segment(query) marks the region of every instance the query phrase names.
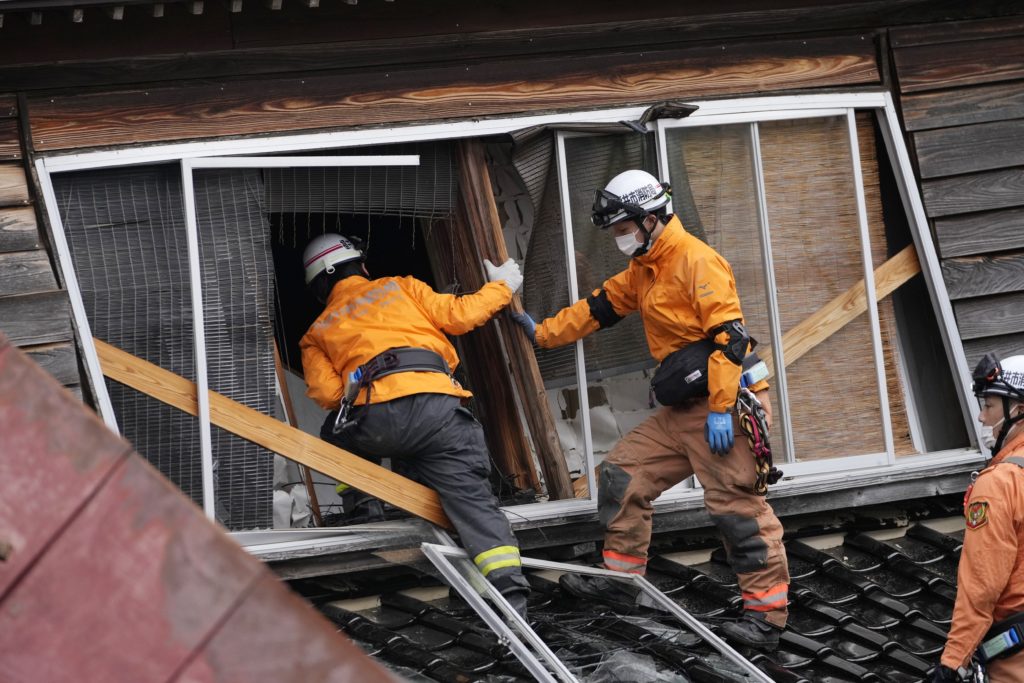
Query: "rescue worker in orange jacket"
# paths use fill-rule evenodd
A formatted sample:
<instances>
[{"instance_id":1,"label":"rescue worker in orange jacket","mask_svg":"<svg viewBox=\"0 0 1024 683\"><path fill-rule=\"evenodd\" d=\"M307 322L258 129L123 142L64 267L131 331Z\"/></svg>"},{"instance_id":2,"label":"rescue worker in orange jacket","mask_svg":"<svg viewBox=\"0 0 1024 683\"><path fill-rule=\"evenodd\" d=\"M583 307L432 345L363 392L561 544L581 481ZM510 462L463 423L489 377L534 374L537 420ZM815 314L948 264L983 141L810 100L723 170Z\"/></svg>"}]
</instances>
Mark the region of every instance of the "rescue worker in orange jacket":
<instances>
[{"instance_id":1,"label":"rescue worker in orange jacket","mask_svg":"<svg viewBox=\"0 0 1024 683\"><path fill-rule=\"evenodd\" d=\"M511 260L498 267L484 261L491 281L474 294L459 296L435 293L428 285L410 276L369 279L362 252L348 239L332 233L314 239L303 253L307 284L325 308L301 340L302 360L309 396L329 411L320 437L377 464L389 457L398 471L436 490L471 560L525 618L528 584L522 574L519 550L507 520L497 505L489 484L491 463L481 426L462 402L472 396L451 375L460 361L446 334L461 335L485 323L508 304L523 280L517 264ZM348 497L354 505L368 508L367 521L383 518L379 502L362 494Z\"/></svg>"},{"instance_id":2,"label":"rescue worker in orange jacket","mask_svg":"<svg viewBox=\"0 0 1024 683\"><path fill-rule=\"evenodd\" d=\"M965 531L958 571L958 589L948 639L931 681L944 682L961 680L958 670L969 665L973 654L983 664L992 683L1018 683L1024 680L1024 355L1014 356L999 362L995 355L989 354L982 359L973 373L975 393L982 402L978 420L982 425L983 445L995 454L968 489L964 498Z\"/></svg>"},{"instance_id":3,"label":"rescue worker in orange jacket","mask_svg":"<svg viewBox=\"0 0 1024 683\"><path fill-rule=\"evenodd\" d=\"M722 627L726 637L740 644L769 650L775 648L787 619L789 573L780 523L763 496L755 494L755 461L746 439L735 440L734 406L741 383L741 364L750 347L731 267L713 248L684 231L679 218L666 214L667 188L646 171L632 170L619 174L597 193L593 214L595 224L611 231L620 250L631 257L627 269L610 278L595 292L538 324L525 314L513 315L540 347L557 347L614 324L629 313L640 312L651 354L660 362L674 352L702 340L713 338L717 349L703 360L710 396L694 398L681 405L664 407L624 437L602 463L599 480L599 516L606 529L603 556L606 569L644 574L652 526L652 503L661 493L696 472L704 488L706 506L722 537L732 567L737 574L744 603L743 617ZM620 582L597 577L563 575L563 588L579 596L626 604L637 597ZM750 386L770 414L766 381Z\"/></svg>"}]
</instances>

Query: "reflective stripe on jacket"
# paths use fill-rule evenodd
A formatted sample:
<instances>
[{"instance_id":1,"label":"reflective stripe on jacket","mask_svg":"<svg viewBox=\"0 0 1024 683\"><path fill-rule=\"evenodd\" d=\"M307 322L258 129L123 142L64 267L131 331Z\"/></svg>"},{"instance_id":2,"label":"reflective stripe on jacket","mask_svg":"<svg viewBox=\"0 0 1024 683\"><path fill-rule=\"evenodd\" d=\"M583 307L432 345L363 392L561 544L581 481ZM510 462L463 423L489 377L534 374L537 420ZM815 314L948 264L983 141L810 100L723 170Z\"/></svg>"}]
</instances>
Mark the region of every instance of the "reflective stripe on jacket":
<instances>
[{"instance_id":1,"label":"reflective stripe on jacket","mask_svg":"<svg viewBox=\"0 0 1024 683\"><path fill-rule=\"evenodd\" d=\"M998 453L976 479L965 501L965 515L967 522L958 570L957 593L951 626L940 663L953 668L964 665L974 652L993 623L1024 611L1024 469L1012 463L1000 464L1010 456L1024 456L1024 433L1020 433Z\"/></svg>"},{"instance_id":2,"label":"reflective stripe on jacket","mask_svg":"<svg viewBox=\"0 0 1024 683\"><path fill-rule=\"evenodd\" d=\"M426 284L412 277L392 277L370 280L360 276L352 276L335 284L324 310L300 341L303 368L308 389L306 394L327 410L337 408L344 391L344 379L358 367L382 352L395 347L417 347L433 351L444 357L451 372L459 365L455 349L444 334L461 335L485 323L511 301L511 290L502 282L488 283L476 293L462 296L436 293ZM418 393L440 393L466 398L472 395L451 378L438 372L402 372L383 377L372 384L370 400L374 404ZM365 390L356 400L357 405L366 402Z\"/></svg>"},{"instance_id":3,"label":"reflective stripe on jacket","mask_svg":"<svg viewBox=\"0 0 1024 683\"><path fill-rule=\"evenodd\" d=\"M685 345L708 337L711 331L723 323L743 318L732 270L728 262L708 245L684 230L678 217L673 217L645 255L630 259L627 269L604 281L603 288L614 312L621 317L638 310L641 315L651 355L660 362L669 354ZM583 299L536 325L536 341L540 347L556 347L575 341L599 329L599 323L591 314L587 300ZM726 412L734 406L738 390L741 368L727 359L721 351L715 351L709 360L710 410L717 412ZM717 343L724 343L729 337L723 332L716 337ZM763 381L752 387L756 392L768 387Z\"/></svg>"}]
</instances>

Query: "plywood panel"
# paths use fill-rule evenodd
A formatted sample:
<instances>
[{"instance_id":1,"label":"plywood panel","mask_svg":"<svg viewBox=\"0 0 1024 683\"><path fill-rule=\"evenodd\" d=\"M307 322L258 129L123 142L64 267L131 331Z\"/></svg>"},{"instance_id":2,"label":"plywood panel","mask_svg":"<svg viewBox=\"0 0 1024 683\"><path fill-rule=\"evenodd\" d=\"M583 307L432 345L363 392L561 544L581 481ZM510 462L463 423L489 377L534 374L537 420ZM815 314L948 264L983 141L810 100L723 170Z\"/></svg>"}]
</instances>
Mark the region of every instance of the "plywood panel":
<instances>
[{"instance_id":1,"label":"plywood panel","mask_svg":"<svg viewBox=\"0 0 1024 683\"><path fill-rule=\"evenodd\" d=\"M953 259L944 259L941 265L944 278L950 298L958 299L1010 292L1024 291L1024 251L991 256Z\"/></svg>"},{"instance_id":2,"label":"plywood panel","mask_svg":"<svg viewBox=\"0 0 1024 683\"><path fill-rule=\"evenodd\" d=\"M4 119L0 117L0 160L4 160L17 159L21 158L21 149L18 125L18 120L14 118Z\"/></svg>"},{"instance_id":3,"label":"plywood panel","mask_svg":"<svg viewBox=\"0 0 1024 683\"><path fill-rule=\"evenodd\" d=\"M1016 293L995 296L976 298L954 302L953 306L961 338L965 340L1024 331L1024 293Z\"/></svg>"},{"instance_id":4,"label":"plywood panel","mask_svg":"<svg viewBox=\"0 0 1024 683\"><path fill-rule=\"evenodd\" d=\"M926 212L929 217L935 217L1019 206L1024 202L1024 168L1013 168L1004 170L983 172L965 176L933 180L926 180L922 184Z\"/></svg>"},{"instance_id":5,"label":"plywood panel","mask_svg":"<svg viewBox=\"0 0 1024 683\"><path fill-rule=\"evenodd\" d=\"M1024 81L1011 81L968 88L906 95L901 98L900 102L906 130L910 132L936 128L1024 118Z\"/></svg>"},{"instance_id":6,"label":"plywood panel","mask_svg":"<svg viewBox=\"0 0 1024 683\"><path fill-rule=\"evenodd\" d=\"M1024 247L1024 207L1006 209L938 219L934 221L939 251L942 257L964 256Z\"/></svg>"},{"instance_id":7,"label":"plywood panel","mask_svg":"<svg viewBox=\"0 0 1024 683\"><path fill-rule=\"evenodd\" d=\"M951 127L915 133L913 137L921 178L931 178L1004 168L1024 164L1024 119Z\"/></svg>"},{"instance_id":8,"label":"plywood panel","mask_svg":"<svg viewBox=\"0 0 1024 683\"><path fill-rule=\"evenodd\" d=\"M902 92L917 92L1012 80L1024 78L1024 38L1018 36L894 49L894 59Z\"/></svg>"},{"instance_id":9,"label":"plywood panel","mask_svg":"<svg viewBox=\"0 0 1024 683\"><path fill-rule=\"evenodd\" d=\"M294 78L103 94L31 98L33 145L44 150L295 130L465 118L582 106L602 106L664 99L879 82L872 42L856 37L767 43L728 50L692 49L627 57L605 56L495 63L476 69L463 66L419 71L313 76L298 81Z\"/></svg>"},{"instance_id":10,"label":"plywood panel","mask_svg":"<svg viewBox=\"0 0 1024 683\"><path fill-rule=\"evenodd\" d=\"M0 295L13 295L26 293L48 291L56 289L56 282L46 252L41 250L31 251L0 253Z\"/></svg>"},{"instance_id":11,"label":"plywood panel","mask_svg":"<svg viewBox=\"0 0 1024 683\"><path fill-rule=\"evenodd\" d=\"M29 200L28 190L24 171L18 163L0 163L0 207L22 204L27 204Z\"/></svg>"},{"instance_id":12,"label":"plywood panel","mask_svg":"<svg viewBox=\"0 0 1024 683\"><path fill-rule=\"evenodd\" d=\"M77 355L72 342L58 343L24 347L22 350L36 363L63 385L80 384L80 379L78 368Z\"/></svg>"},{"instance_id":13,"label":"plywood panel","mask_svg":"<svg viewBox=\"0 0 1024 683\"><path fill-rule=\"evenodd\" d=\"M65 291L51 291L46 292L0 297L0 331L14 344L20 346L49 343L70 340L72 336L68 295Z\"/></svg>"},{"instance_id":14,"label":"plywood panel","mask_svg":"<svg viewBox=\"0 0 1024 683\"><path fill-rule=\"evenodd\" d=\"M0 252L32 250L41 248L34 209L28 205L21 207L14 207L0 208Z\"/></svg>"}]
</instances>

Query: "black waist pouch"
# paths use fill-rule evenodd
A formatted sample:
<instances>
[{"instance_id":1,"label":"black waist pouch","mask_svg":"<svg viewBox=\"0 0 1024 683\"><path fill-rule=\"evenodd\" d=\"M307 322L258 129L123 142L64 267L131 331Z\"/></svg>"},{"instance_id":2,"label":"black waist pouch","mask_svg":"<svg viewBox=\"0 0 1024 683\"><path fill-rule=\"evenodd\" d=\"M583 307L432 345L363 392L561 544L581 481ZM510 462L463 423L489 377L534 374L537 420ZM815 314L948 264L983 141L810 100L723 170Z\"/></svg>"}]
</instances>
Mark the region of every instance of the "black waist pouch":
<instances>
[{"instance_id":1,"label":"black waist pouch","mask_svg":"<svg viewBox=\"0 0 1024 683\"><path fill-rule=\"evenodd\" d=\"M692 343L668 355L657 368L651 383L651 387L659 403L668 406L679 405L690 399L705 397L709 396L708 379L708 363L710 355L720 347L711 339L704 339Z\"/></svg>"}]
</instances>

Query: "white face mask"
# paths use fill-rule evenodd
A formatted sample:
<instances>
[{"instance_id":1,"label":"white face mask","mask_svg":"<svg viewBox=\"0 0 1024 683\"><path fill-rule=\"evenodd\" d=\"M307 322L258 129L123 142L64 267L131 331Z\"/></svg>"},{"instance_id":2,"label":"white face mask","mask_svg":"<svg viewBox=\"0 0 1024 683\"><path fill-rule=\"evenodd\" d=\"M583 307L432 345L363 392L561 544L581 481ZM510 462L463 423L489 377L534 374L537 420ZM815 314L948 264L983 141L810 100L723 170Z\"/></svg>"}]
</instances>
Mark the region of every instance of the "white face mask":
<instances>
[{"instance_id":1,"label":"white face mask","mask_svg":"<svg viewBox=\"0 0 1024 683\"><path fill-rule=\"evenodd\" d=\"M981 430L981 435L982 445L987 449L991 451L995 446L997 439L996 431L1002 424L1005 420L1005 417L994 425L990 426L986 425L982 425Z\"/></svg>"},{"instance_id":2,"label":"white face mask","mask_svg":"<svg viewBox=\"0 0 1024 683\"><path fill-rule=\"evenodd\" d=\"M638 242L635 237L638 230L632 233L615 237L615 241L618 248L624 254L631 257L635 251L642 246L642 242Z\"/></svg>"}]
</instances>

